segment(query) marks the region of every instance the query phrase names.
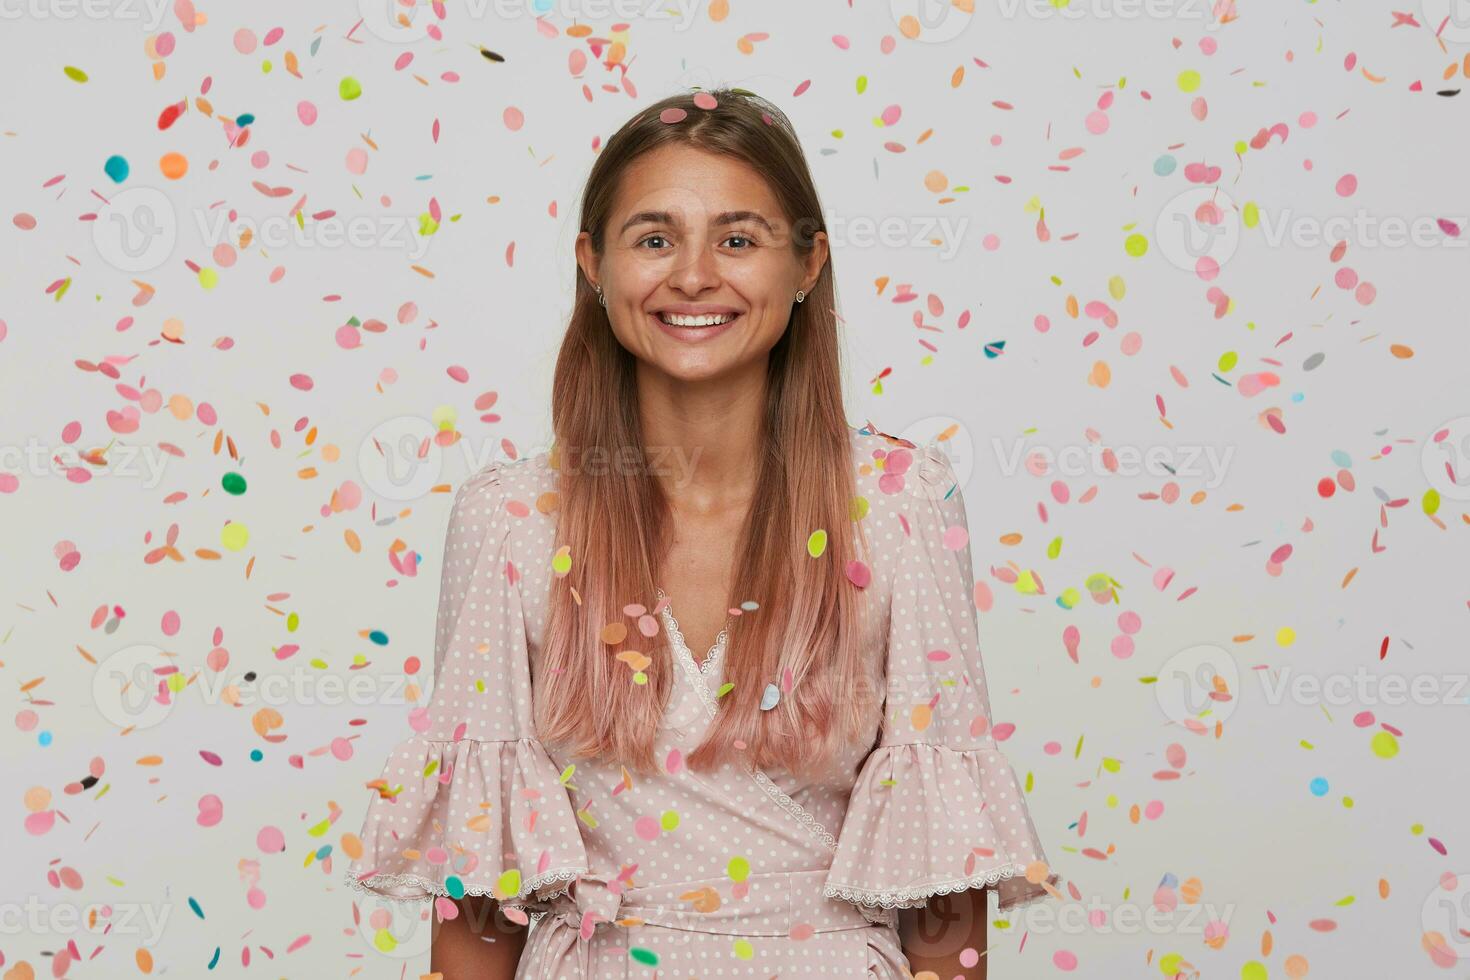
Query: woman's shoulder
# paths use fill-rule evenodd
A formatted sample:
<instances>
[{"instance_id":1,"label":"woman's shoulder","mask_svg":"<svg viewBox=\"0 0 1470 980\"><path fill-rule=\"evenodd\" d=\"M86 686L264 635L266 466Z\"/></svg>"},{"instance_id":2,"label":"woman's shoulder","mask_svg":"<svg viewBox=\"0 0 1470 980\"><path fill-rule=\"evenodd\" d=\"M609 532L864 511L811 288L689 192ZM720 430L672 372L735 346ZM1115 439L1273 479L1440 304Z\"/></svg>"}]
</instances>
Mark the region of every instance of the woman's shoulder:
<instances>
[{"instance_id":1,"label":"woman's shoulder","mask_svg":"<svg viewBox=\"0 0 1470 980\"><path fill-rule=\"evenodd\" d=\"M521 536L543 530L542 525L550 523L555 511L556 472L550 465L548 451L529 456L497 459L482 466L465 478L456 492L453 510L457 521L488 522L492 526L501 527L507 535Z\"/></svg>"},{"instance_id":2,"label":"woman's shoulder","mask_svg":"<svg viewBox=\"0 0 1470 980\"><path fill-rule=\"evenodd\" d=\"M546 492L555 490L555 472L550 465L550 451L544 451L533 455L513 458L497 458L483 465L466 477L458 492L460 496L472 496L488 500L498 498L504 500L535 498Z\"/></svg>"},{"instance_id":3,"label":"woman's shoulder","mask_svg":"<svg viewBox=\"0 0 1470 980\"><path fill-rule=\"evenodd\" d=\"M920 444L884 431L869 421L863 427L850 427L854 461L860 494L869 497L870 504L875 499L890 500L916 496L943 497L955 484L953 467L948 455L936 440Z\"/></svg>"}]
</instances>

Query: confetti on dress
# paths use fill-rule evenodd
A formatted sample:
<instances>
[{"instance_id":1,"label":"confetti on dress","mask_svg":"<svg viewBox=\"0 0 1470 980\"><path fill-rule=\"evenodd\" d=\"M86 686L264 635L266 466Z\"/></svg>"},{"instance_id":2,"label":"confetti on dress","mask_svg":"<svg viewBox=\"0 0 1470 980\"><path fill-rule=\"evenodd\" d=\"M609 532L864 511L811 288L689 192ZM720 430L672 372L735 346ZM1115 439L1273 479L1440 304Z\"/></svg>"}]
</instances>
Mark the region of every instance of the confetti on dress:
<instances>
[{"instance_id":1,"label":"confetti on dress","mask_svg":"<svg viewBox=\"0 0 1470 980\"><path fill-rule=\"evenodd\" d=\"M526 638L545 629L555 527L553 516L517 505L556 491L547 453L478 471L456 493L448 536L436 649L436 695L427 708L429 728L394 748L380 779L406 788L400 797L372 800L361 835L365 850L345 871L353 887L396 898L483 893L542 917L522 958L531 977L588 980L622 969L631 941L671 970L696 970L710 957L719 956L729 976L764 977L798 968L827 977L903 977L893 910L970 888L995 887L1003 911L1059 893L1015 774L990 732L971 724L991 714L978 647L968 548L951 531L967 521L952 467L941 448L891 446L878 433L851 431L853 469L877 546L867 559L888 627L872 624L865 645L894 679L871 753L868 739L838 754L825 777L801 779L731 763L707 777L676 764L697 746L715 713L726 632L696 660L674 616L678 595L659 596L658 609L675 656L675 683L654 751L669 763L655 776L631 781L616 764L566 758L537 739L530 713L532 685ZM628 639L622 623L602 628L604 643ZM773 708L782 691L772 683L760 707ZM524 571L513 585L501 572L509 561ZM627 920L637 921L636 939L619 934ZM915 699L926 712L923 725L910 717ZM575 819L585 809L598 814L595 825ZM576 789L557 776L576 769ZM632 886L618 883L636 867Z\"/></svg>"}]
</instances>

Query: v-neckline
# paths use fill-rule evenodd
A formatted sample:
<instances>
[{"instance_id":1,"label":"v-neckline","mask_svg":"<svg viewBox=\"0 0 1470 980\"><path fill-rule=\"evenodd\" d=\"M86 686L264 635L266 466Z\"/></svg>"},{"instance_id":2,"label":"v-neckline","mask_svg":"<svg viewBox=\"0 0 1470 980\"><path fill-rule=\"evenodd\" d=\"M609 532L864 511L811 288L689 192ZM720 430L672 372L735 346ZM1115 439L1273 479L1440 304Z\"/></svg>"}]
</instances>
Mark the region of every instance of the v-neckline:
<instances>
[{"instance_id":1,"label":"v-neckline","mask_svg":"<svg viewBox=\"0 0 1470 980\"><path fill-rule=\"evenodd\" d=\"M657 594L660 600L664 600L662 611L667 620L666 627L673 641L677 656L682 658L701 675L707 675L722 653L733 619L728 617L725 627L718 633L714 642L706 653L702 661L696 662L684 636L673 613L671 601L661 588L657 588Z\"/></svg>"}]
</instances>

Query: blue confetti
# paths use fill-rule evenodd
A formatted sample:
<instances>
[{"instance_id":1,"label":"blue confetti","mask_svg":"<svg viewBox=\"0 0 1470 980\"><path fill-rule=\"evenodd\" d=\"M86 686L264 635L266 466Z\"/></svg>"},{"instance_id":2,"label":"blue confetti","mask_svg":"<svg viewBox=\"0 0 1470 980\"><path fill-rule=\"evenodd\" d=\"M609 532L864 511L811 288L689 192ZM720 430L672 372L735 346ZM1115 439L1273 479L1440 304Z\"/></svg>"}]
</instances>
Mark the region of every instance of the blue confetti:
<instances>
[{"instance_id":1,"label":"blue confetti","mask_svg":"<svg viewBox=\"0 0 1470 980\"><path fill-rule=\"evenodd\" d=\"M110 156L104 166L105 173L116 183L120 184L128 178L130 171L130 166L124 157L117 155Z\"/></svg>"}]
</instances>

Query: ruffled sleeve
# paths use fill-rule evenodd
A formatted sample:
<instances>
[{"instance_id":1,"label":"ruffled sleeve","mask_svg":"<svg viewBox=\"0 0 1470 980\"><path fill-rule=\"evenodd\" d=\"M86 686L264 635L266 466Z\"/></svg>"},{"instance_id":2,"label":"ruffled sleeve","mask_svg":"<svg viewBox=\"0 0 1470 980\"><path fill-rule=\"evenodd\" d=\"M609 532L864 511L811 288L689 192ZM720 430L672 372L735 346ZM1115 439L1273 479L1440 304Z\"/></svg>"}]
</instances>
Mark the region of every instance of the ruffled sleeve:
<instances>
[{"instance_id":1,"label":"ruffled sleeve","mask_svg":"<svg viewBox=\"0 0 1470 980\"><path fill-rule=\"evenodd\" d=\"M554 765L534 733L527 637L512 532L512 511L525 515L524 506L510 499L495 463L469 477L454 497L443 556L434 648L434 685L430 705L409 712L410 737L396 745L375 784L361 834L362 850L346 871L350 886L388 898L427 900L435 896L492 895L506 905L527 906L587 871L587 860L570 799Z\"/></svg>"},{"instance_id":2,"label":"ruffled sleeve","mask_svg":"<svg viewBox=\"0 0 1470 980\"><path fill-rule=\"evenodd\" d=\"M993 885L1003 911L1055 893L1058 876L1050 870L1013 769L990 733L992 720L979 647L967 518L961 492L946 453L934 445L893 449L884 457L880 488L895 495L902 534L894 576L889 625L884 719L879 743L860 768L826 887L826 895L866 906L918 907L934 896Z\"/></svg>"}]
</instances>

